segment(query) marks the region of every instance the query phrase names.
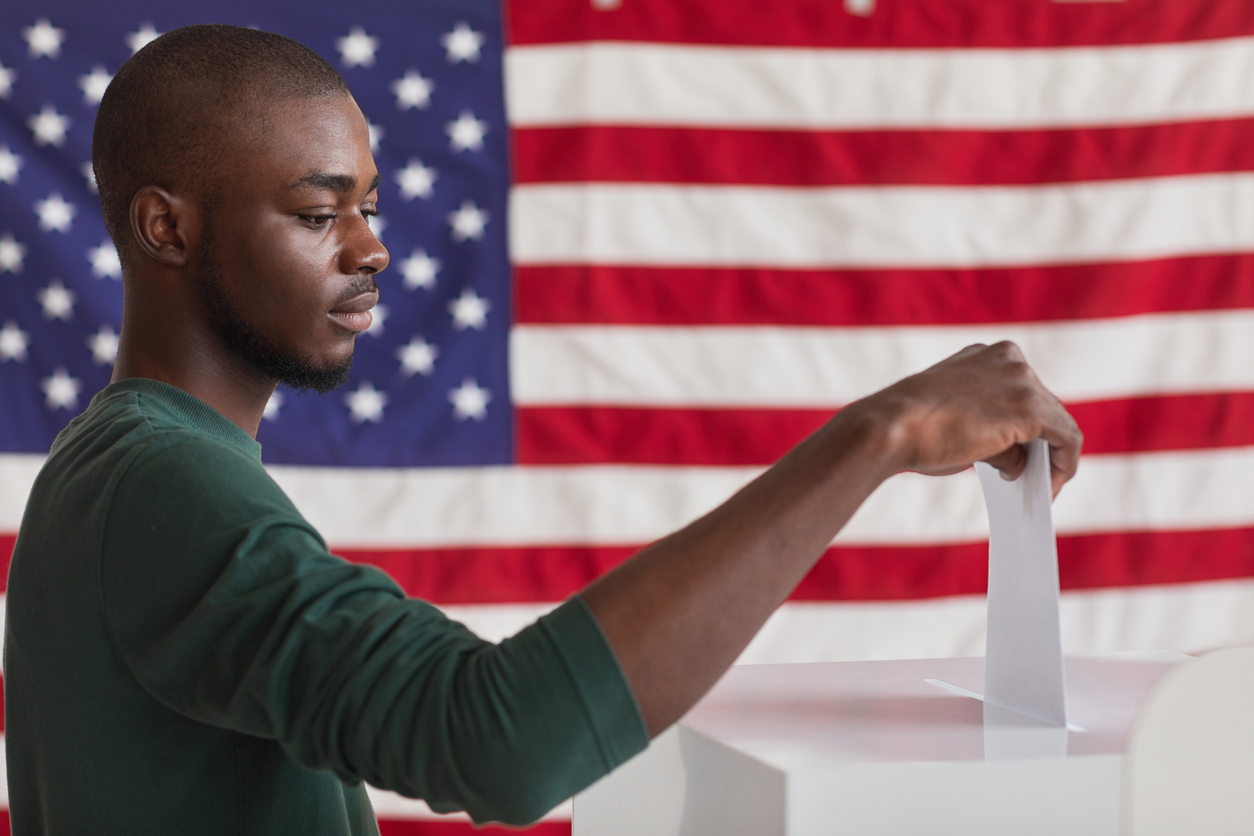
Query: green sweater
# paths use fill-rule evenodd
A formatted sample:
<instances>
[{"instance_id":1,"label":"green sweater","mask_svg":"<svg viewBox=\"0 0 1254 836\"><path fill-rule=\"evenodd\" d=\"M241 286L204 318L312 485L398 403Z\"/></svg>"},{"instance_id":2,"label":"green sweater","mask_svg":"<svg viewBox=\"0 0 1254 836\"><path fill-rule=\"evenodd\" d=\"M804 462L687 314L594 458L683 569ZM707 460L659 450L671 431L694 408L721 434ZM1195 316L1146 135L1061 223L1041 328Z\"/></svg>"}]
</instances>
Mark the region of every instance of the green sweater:
<instances>
[{"instance_id":1,"label":"green sweater","mask_svg":"<svg viewBox=\"0 0 1254 836\"><path fill-rule=\"evenodd\" d=\"M10 569L4 656L5 722L12 829L15 834L372 834L378 831L362 782L424 799L437 811L465 810L478 821L529 822L641 750L648 744L641 715L611 649L582 599L576 597L499 646L483 641L427 603L409 598L385 573L336 558L263 469L259 444L206 404L169 385L137 378L108 386L57 438L29 499Z\"/></svg>"}]
</instances>

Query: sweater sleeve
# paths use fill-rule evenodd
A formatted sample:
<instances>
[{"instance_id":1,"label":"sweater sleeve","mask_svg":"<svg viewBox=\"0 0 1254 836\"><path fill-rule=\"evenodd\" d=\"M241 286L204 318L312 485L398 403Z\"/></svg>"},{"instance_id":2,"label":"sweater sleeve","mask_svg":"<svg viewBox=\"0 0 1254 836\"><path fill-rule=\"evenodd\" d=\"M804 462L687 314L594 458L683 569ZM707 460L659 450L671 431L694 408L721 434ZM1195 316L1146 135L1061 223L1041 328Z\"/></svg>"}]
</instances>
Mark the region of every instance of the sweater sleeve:
<instances>
[{"instance_id":1,"label":"sweater sleeve","mask_svg":"<svg viewBox=\"0 0 1254 836\"><path fill-rule=\"evenodd\" d=\"M114 489L102 552L100 586L113 642L138 681L161 704L194 720L277 741L292 758L310 769L329 769L349 783L362 781L427 801L437 811L465 810L478 822L529 823L647 746L642 716L612 650L587 606L577 596L499 645L482 640L429 604L410 598L383 572L334 557L258 463L224 446L195 438L173 442L131 464Z\"/></svg>"}]
</instances>

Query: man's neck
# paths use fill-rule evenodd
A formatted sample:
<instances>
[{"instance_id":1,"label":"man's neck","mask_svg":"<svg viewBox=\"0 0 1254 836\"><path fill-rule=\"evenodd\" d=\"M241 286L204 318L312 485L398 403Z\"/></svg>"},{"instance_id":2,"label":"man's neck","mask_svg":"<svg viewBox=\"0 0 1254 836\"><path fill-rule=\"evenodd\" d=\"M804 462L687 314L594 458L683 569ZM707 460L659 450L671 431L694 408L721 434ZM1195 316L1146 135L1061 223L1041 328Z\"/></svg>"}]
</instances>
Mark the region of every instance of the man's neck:
<instances>
[{"instance_id":1,"label":"man's neck","mask_svg":"<svg viewBox=\"0 0 1254 836\"><path fill-rule=\"evenodd\" d=\"M138 340L130 339L124 324L118 355L110 383L131 378L146 378L160 381L176 387L206 403L255 439L265 408L277 385L277 381L260 375L243 361L222 352L198 350L194 342L184 343L180 350L167 352L148 349Z\"/></svg>"}]
</instances>

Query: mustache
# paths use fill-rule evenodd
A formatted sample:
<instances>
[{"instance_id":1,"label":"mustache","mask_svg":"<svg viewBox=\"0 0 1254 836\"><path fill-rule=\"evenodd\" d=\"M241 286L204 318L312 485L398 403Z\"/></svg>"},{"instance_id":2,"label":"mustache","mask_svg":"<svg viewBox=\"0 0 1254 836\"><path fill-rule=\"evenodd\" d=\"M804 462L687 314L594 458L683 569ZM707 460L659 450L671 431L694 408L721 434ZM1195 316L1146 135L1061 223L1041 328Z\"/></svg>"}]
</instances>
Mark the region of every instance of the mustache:
<instances>
[{"instance_id":1,"label":"mustache","mask_svg":"<svg viewBox=\"0 0 1254 836\"><path fill-rule=\"evenodd\" d=\"M341 293L335 302L335 305L343 304L363 294L378 291L378 285L373 274L368 275L359 276L349 283Z\"/></svg>"}]
</instances>

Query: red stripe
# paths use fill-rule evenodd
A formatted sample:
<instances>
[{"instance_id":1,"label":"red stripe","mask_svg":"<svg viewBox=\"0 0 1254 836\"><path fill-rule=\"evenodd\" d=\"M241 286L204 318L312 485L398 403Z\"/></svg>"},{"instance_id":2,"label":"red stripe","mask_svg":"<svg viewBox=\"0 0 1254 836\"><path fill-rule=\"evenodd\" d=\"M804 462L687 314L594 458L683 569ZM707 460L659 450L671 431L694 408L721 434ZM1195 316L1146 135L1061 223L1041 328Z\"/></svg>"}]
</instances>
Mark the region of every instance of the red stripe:
<instances>
[{"instance_id":1,"label":"red stripe","mask_svg":"<svg viewBox=\"0 0 1254 836\"><path fill-rule=\"evenodd\" d=\"M1112 454L1169 450L1210 449L1254 445L1254 392L1227 392L1133 398L1066 405L1085 434L1085 453Z\"/></svg>"},{"instance_id":2,"label":"red stripe","mask_svg":"<svg viewBox=\"0 0 1254 836\"><path fill-rule=\"evenodd\" d=\"M831 409L681 409L592 406L523 407L516 410L518 462L530 465L598 464L610 463L717 466L767 465L773 462L834 414ZM1125 453L1254 445L1254 392L1224 392L1120 399L1067 405L1085 434L1085 453Z\"/></svg>"},{"instance_id":3,"label":"red stripe","mask_svg":"<svg viewBox=\"0 0 1254 836\"><path fill-rule=\"evenodd\" d=\"M571 823L566 821L542 822L528 828L507 828L493 825L479 826L464 821L412 820L388 819L384 818L378 820L380 836L471 836L478 833L523 833L535 836L571 836ZM9 812L7 808L0 808L0 836L9 836L11 832Z\"/></svg>"},{"instance_id":4,"label":"red stripe","mask_svg":"<svg viewBox=\"0 0 1254 836\"><path fill-rule=\"evenodd\" d=\"M560 601L577 591L639 550L638 546L549 546L545 547L505 547L374 550L334 550L350 561L373 565L386 571L412 596L442 604L475 604Z\"/></svg>"},{"instance_id":5,"label":"red stripe","mask_svg":"<svg viewBox=\"0 0 1254 836\"><path fill-rule=\"evenodd\" d=\"M849 14L840 0L720 0L704 3L687 3L670 0L626 0L610 10L597 9L587 0L514 0L507 5L509 39L513 45L606 40L710 44L812 47L1038 47L1151 43L1242 36L1254 32L1254 5L1238 0L1211 3L1204 0L1128 0L1124 2L1061 3L1034 0L875 0L875 12L866 18Z\"/></svg>"},{"instance_id":6,"label":"red stripe","mask_svg":"<svg viewBox=\"0 0 1254 836\"><path fill-rule=\"evenodd\" d=\"M1254 170L1254 118L1222 121L1084 129L1009 131L931 130L825 132L679 128L606 125L520 129L513 132L516 182L637 182L795 186L924 185L980 186L1054 183Z\"/></svg>"},{"instance_id":7,"label":"red stripe","mask_svg":"<svg viewBox=\"0 0 1254 836\"><path fill-rule=\"evenodd\" d=\"M1196 582L1254 576L1254 529L1173 532L1127 532L1058 538L1060 584L1066 590ZM974 544L902 548L846 548L829 550L791 596L793 600L903 600L966 594L981 594L987 591L987 544Z\"/></svg>"},{"instance_id":8,"label":"red stripe","mask_svg":"<svg viewBox=\"0 0 1254 836\"><path fill-rule=\"evenodd\" d=\"M517 408L515 412L516 452L519 464L536 465L606 463L699 465L752 465L772 463L833 415L833 410L735 409L680 409L566 406Z\"/></svg>"},{"instance_id":9,"label":"red stripe","mask_svg":"<svg viewBox=\"0 0 1254 836\"><path fill-rule=\"evenodd\" d=\"M620 546L374 550L337 550L347 559L377 566L392 575L410 595L442 604L481 604L561 601L639 550L639 545ZM1061 582L1065 590L1192 582L1254 577L1254 528L1193 531L1127 532L1058 537ZM986 581L986 545L973 544L878 547L842 547L830 549L792 595L793 600L828 601L905 600L984 592Z\"/></svg>"},{"instance_id":10,"label":"red stripe","mask_svg":"<svg viewBox=\"0 0 1254 836\"><path fill-rule=\"evenodd\" d=\"M16 540L16 534L8 534L0 533L0 593L3 593L7 588L7 579L12 555Z\"/></svg>"},{"instance_id":11,"label":"red stripe","mask_svg":"<svg viewBox=\"0 0 1254 836\"><path fill-rule=\"evenodd\" d=\"M340 551L346 558L385 569L413 596L443 604L478 604L561 601L637 551L639 546L555 547L372 551ZM1224 530L1148 532L1121 532L1058 538L1061 584L1066 589L1117 587L1254 577L1254 528ZM987 580L987 546L983 543L881 547L842 547L830 549L792 595L793 600L830 601L906 600L985 592Z\"/></svg>"},{"instance_id":12,"label":"red stripe","mask_svg":"<svg viewBox=\"0 0 1254 836\"><path fill-rule=\"evenodd\" d=\"M1254 254L1242 253L1133 262L978 269L792 270L783 269L655 267L608 265L535 265L515 268L515 320L522 324L725 325L868 326L1024 322L1111 317L1147 313L1254 307Z\"/></svg>"},{"instance_id":13,"label":"red stripe","mask_svg":"<svg viewBox=\"0 0 1254 836\"><path fill-rule=\"evenodd\" d=\"M478 827L466 821L411 820L389 819L378 819L380 836L471 836L478 833L523 833L535 836L570 836L572 826L569 821L542 822L527 828L508 828L492 825Z\"/></svg>"}]
</instances>

